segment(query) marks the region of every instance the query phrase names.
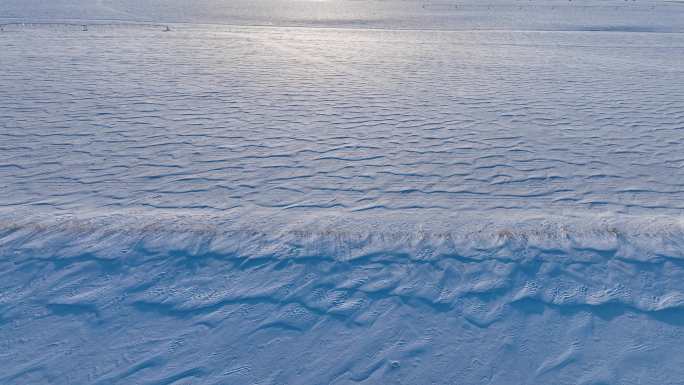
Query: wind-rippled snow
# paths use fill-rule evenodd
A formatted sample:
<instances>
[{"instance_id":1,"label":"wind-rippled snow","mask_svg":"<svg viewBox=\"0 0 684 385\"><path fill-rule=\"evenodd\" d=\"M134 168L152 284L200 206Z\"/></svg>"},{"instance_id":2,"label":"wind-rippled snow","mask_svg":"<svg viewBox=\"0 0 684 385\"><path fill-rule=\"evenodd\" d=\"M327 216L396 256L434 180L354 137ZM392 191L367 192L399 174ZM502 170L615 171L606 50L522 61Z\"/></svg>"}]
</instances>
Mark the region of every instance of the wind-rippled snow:
<instances>
[{"instance_id":1,"label":"wind-rippled snow","mask_svg":"<svg viewBox=\"0 0 684 385\"><path fill-rule=\"evenodd\" d=\"M358 2L310 3L320 13L302 13L303 2L293 2L288 11L263 14L262 2L237 12L230 6L179 11L175 2L150 21L154 2L95 2L87 6L67 1L46 5L9 1L1 5L0 53L0 382L4 384L389 384L678 384L683 377L684 307L684 42L682 4L614 2L495 4L493 16L481 20L473 16L478 4L457 5L407 2L391 12L385 2L369 2L382 17L360 12ZM36 20L89 18L87 32L79 24L15 24L31 16ZM540 10L555 17L521 21L516 16ZM140 21L172 24L170 33L155 25L131 25ZM102 25L118 13L126 24ZM589 8L602 10L591 19L579 17ZM257 26L266 17L277 26ZM554 7L570 10L564 18ZM66 15L73 5L81 14Z\"/></svg>"}]
</instances>

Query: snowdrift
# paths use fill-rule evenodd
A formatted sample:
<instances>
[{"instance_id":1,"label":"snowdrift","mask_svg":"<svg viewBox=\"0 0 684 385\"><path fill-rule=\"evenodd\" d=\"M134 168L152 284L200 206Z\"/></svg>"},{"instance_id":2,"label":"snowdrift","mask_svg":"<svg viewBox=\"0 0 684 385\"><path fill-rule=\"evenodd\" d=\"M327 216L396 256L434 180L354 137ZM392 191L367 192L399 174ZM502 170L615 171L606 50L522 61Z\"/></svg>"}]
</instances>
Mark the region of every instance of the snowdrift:
<instances>
[{"instance_id":1,"label":"snowdrift","mask_svg":"<svg viewBox=\"0 0 684 385\"><path fill-rule=\"evenodd\" d=\"M2 320L4 337L25 336L26 340L11 342L12 355L26 357L2 374L3 383L75 381L97 383L259 383L384 383L388 378L409 383L479 383L485 376L490 383L621 383L626 378L652 379L659 372L665 380L679 374L676 366L663 373L655 363L676 361L684 315L684 222L675 217L559 217L545 214L518 216L502 213L488 217L434 217L430 222L411 220L411 211L385 218L354 216L284 218L276 213L253 213L229 217L189 214L135 211L110 213L37 216L22 212L3 212L0 233L0 253L2 257ZM99 365L82 371L82 364L95 358Z\"/></svg>"}]
</instances>

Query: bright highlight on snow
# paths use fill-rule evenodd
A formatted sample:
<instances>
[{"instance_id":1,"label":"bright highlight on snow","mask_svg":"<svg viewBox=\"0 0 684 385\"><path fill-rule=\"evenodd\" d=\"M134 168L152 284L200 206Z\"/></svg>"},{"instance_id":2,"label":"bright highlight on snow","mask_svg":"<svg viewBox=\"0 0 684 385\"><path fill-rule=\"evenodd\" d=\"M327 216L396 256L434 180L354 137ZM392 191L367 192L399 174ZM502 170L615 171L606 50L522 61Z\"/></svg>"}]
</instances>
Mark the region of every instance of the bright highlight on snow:
<instances>
[{"instance_id":1,"label":"bright highlight on snow","mask_svg":"<svg viewBox=\"0 0 684 385\"><path fill-rule=\"evenodd\" d=\"M215 0L193 2L57 0L53 2L6 0L0 4L0 384L679 384L684 376L684 202L684 3L659 1L491 1L487 2Z\"/></svg>"}]
</instances>

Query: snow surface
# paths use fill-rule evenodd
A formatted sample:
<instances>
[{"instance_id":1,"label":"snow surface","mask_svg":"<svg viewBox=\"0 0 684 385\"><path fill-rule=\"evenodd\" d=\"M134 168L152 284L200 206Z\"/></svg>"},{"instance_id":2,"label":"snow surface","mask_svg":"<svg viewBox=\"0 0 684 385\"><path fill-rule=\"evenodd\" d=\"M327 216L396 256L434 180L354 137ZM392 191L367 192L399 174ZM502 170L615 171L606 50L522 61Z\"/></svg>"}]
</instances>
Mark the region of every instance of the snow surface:
<instances>
[{"instance_id":1,"label":"snow surface","mask_svg":"<svg viewBox=\"0 0 684 385\"><path fill-rule=\"evenodd\" d=\"M684 379L684 131L684 4L675 2L573 1L553 2L275 1L147 1L3 0L0 9L0 163L0 384L683 384Z\"/></svg>"}]
</instances>

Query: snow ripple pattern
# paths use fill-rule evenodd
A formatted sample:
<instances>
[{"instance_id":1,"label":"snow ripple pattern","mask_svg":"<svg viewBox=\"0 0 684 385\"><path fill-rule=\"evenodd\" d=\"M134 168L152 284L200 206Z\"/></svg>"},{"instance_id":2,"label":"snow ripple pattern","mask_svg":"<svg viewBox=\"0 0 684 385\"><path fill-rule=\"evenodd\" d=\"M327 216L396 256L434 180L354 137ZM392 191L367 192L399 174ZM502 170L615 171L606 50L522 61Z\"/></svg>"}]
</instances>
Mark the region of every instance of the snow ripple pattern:
<instances>
[{"instance_id":1,"label":"snow ripple pattern","mask_svg":"<svg viewBox=\"0 0 684 385\"><path fill-rule=\"evenodd\" d=\"M28 30L0 34L0 289L0 383L7 384L541 384L677 384L684 376L684 224L681 218L684 199L684 37L679 34L605 32L466 32L185 26L168 32L130 30L44 32Z\"/></svg>"},{"instance_id":2,"label":"snow ripple pattern","mask_svg":"<svg viewBox=\"0 0 684 385\"><path fill-rule=\"evenodd\" d=\"M78 31L61 35L21 32L3 40L0 80L5 86L1 97L0 168L5 193L0 198L0 206L68 209L100 207L194 208L219 212L242 207L291 210L294 215L312 210L393 211L415 208L481 211L492 209L604 210L630 214L678 214L684 206L684 94L682 68L684 38L678 34L595 33L520 33L380 31L239 28L226 32L157 32L85 36ZM127 43L106 44L111 37Z\"/></svg>"}]
</instances>

